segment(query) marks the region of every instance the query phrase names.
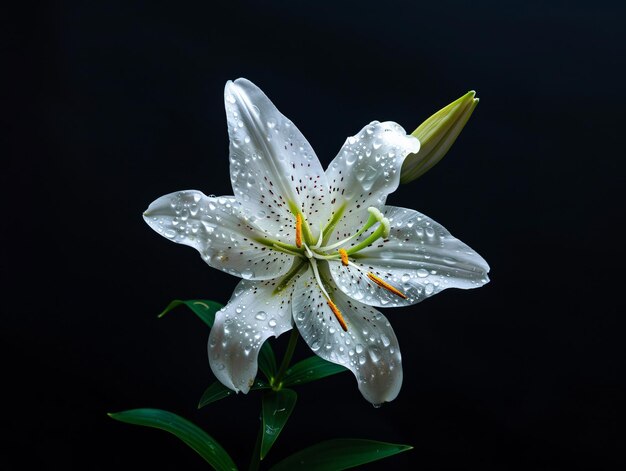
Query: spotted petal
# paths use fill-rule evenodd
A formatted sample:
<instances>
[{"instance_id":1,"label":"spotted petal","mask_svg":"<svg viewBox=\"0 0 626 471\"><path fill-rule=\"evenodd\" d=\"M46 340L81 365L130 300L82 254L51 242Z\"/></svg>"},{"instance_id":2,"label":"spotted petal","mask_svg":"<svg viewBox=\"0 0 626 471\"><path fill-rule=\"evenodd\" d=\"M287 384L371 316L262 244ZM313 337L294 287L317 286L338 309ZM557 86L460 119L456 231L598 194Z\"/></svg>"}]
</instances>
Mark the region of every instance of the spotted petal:
<instances>
[{"instance_id":1,"label":"spotted petal","mask_svg":"<svg viewBox=\"0 0 626 471\"><path fill-rule=\"evenodd\" d=\"M200 252L203 259L211 266L236 276L248 279L269 279L277 277L287 272L293 263L294 256L272 250L258 241L268 240L266 235L252 223L245 220L242 216L239 203L232 196L218 197L209 197L197 190L186 190L165 195L152 202L144 214L144 220L158 233L175 242L193 247Z\"/></svg>"},{"instance_id":2,"label":"spotted petal","mask_svg":"<svg viewBox=\"0 0 626 471\"><path fill-rule=\"evenodd\" d=\"M274 293L277 281L254 281L242 280L237 286L228 304L216 314L215 322L210 333L208 347L210 367L219 381L232 390L247 393L254 381L258 367L257 362L259 351L264 342L271 336L277 337L292 328L291 307L291 290L284 290Z\"/></svg>"},{"instance_id":3,"label":"spotted petal","mask_svg":"<svg viewBox=\"0 0 626 471\"><path fill-rule=\"evenodd\" d=\"M326 360L344 366L352 371L357 380L360 391L367 400L374 404L379 404L392 400L398 395L402 382L402 374L401 357L397 339L387 319L379 312L371 307L350 299L337 289L331 293L334 303L342 314L347 326L347 332L343 331L310 270L296 281L292 303L293 315L297 328L308 345L317 355Z\"/></svg>"},{"instance_id":4,"label":"spotted petal","mask_svg":"<svg viewBox=\"0 0 626 471\"><path fill-rule=\"evenodd\" d=\"M373 306L394 307L414 304L447 288L477 288L487 283L489 267L485 260L467 245L454 237L441 225L419 212L402 208L387 206L383 212L390 221L391 229L388 239L382 240L360 251L354 256L353 261L359 268L344 266L339 262L330 262L330 269L333 278L338 287L351 298ZM406 300L368 277L369 272L405 295Z\"/></svg>"},{"instance_id":5,"label":"spotted petal","mask_svg":"<svg viewBox=\"0 0 626 471\"><path fill-rule=\"evenodd\" d=\"M418 152L420 145L416 137L408 136L401 126L393 122L383 122L373 121L354 136L348 138L339 153L329 166L326 173L330 189L330 197L333 216L339 213L343 214L337 225L333 234L327 241L332 242L343 239L351 235L363 225L369 216L366 208L373 206L382 209L385 203L387 195L396 190L399 184L402 163L408 154Z\"/></svg>"},{"instance_id":6,"label":"spotted petal","mask_svg":"<svg viewBox=\"0 0 626 471\"><path fill-rule=\"evenodd\" d=\"M294 124L281 113L261 90L248 80L241 78L233 82L229 81L225 88L225 102L230 140L231 179L235 197L244 206L247 216L254 218L259 226L271 232L273 237L280 237L285 242L293 243L295 217L290 210L290 205L298 208L304 213L315 235L321 225L325 223L330 209L326 203L328 189L326 176L312 147Z\"/></svg>"}]
</instances>

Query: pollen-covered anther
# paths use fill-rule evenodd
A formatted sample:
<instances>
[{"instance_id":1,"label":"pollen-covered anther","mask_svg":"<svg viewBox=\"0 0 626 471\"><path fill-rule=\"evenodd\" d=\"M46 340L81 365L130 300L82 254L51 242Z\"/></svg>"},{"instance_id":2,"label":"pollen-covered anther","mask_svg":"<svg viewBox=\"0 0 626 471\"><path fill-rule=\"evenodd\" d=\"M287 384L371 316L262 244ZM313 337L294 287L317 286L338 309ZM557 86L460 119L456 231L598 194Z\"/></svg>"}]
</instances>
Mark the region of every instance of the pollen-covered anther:
<instances>
[{"instance_id":1,"label":"pollen-covered anther","mask_svg":"<svg viewBox=\"0 0 626 471\"><path fill-rule=\"evenodd\" d=\"M368 271L367 275L371 280L379 286L389 291L403 299L407 299L406 295L393 286L372 273Z\"/></svg>"},{"instance_id":2,"label":"pollen-covered anther","mask_svg":"<svg viewBox=\"0 0 626 471\"><path fill-rule=\"evenodd\" d=\"M339 249L338 251L341 257L341 261L344 266L348 266L349 262L347 251L344 249Z\"/></svg>"},{"instance_id":3,"label":"pollen-covered anther","mask_svg":"<svg viewBox=\"0 0 626 471\"><path fill-rule=\"evenodd\" d=\"M301 249L302 243L302 217L299 213L296 216L296 246Z\"/></svg>"},{"instance_id":4,"label":"pollen-covered anther","mask_svg":"<svg viewBox=\"0 0 626 471\"><path fill-rule=\"evenodd\" d=\"M333 301L329 299L328 298L327 302L332 311L343 330L347 332L347 325L340 311Z\"/></svg>"}]
</instances>

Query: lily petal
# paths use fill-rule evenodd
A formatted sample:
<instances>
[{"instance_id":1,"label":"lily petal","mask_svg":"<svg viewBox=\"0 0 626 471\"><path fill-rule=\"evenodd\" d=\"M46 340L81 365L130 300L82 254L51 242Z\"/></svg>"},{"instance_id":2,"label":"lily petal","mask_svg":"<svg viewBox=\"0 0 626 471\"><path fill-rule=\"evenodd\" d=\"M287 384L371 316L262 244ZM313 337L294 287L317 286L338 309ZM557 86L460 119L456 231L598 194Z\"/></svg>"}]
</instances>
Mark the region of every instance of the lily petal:
<instances>
[{"instance_id":1,"label":"lily petal","mask_svg":"<svg viewBox=\"0 0 626 471\"><path fill-rule=\"evenodd\" d=\"M274 293L276 281L254 281L242 280L237 286L228 304L216 314L216 319L209 336L208 349L210 366L217 379L229 388L237 392L247 393L254 381L258 368L257 362L259 351L264 342L271 336L277 337L292 328L291 307L291 290L285 290Z\"/></svg>"},{"instance_id":2,"label":"lily petal","mask_svg":"<svg viewBox=\"0 0 626 471\"><path fill-rule=\"evenodd\" d=\"M165 195L152 202L144 214L144 219L152 229L172 241L192 247L199 251L206 263L227 273L247 279L271 279L282 275L288 271L293 264L294 256L272 250L259 241L266 241L266 235L252 223L242 217L239 204L233 196L209 197L197 190L186 190Z\"/></svg>"},{"instance_id":3,"label":"lily petal","mask_svg":"<svg viewBox=\"0 0 626 471\"><path fill-rule=\"evenodd\" d=\"M417 153L421 145L415 137L406 134L405 130L397 123L373 121L354 136L348 138L337 156L330 164L326 172L329 185L333 216L338 212L343 212L343 216L339 221L329 242L335 242L349 236L362 226L369 217L368 207L373 206L381 210L384 205L387 195L396 190L399 184L401 166L408 153Z\"/></svg>"},{"instance_id":4,"label":"lily petal","mask_svg":"<svg viewBox=\"0 0 626 471\"><path fill-rule=\"evenodd\" d=\"M360 268L351 265L345 266L338 262L329 263L333 279L339 288L350 297L372 306L393 307L414 304L447 288L459 288L466 289L480 287L488 282L489 267L486 261L467 245L454 237L441 225L417 211L387 205L383 213L390 221L391 229L388 239L382 240L358 252L352 262ZM371 273L405 295L405 299L392 291L381 286L368 277L366 273Z\"/></svg>"},{"instance_id":5,"label":"lily petal","mask_svg":"<svg viewBox=\"0 0 626 471\"><path fill-rule=\"evenodd\" d=\"M328 186L326 176L314 151L306 139L294 124L280 112L264 93L250 81L240 78L233 82L229 81L225 88L225 103L230 141L231 180L235 196L246 208L246 216L256 219L257 224L276 237L282 237L283 241L293 243L295 217L290 207L299 208L307 217L314 236L321 225L327 221L330 209L327 203Z\"/></svg>"},{"instance_id":6,"label":"lily petal","mask_svg":"<svg viewBox=\"0 0 626 471\"><path fill-rule=\"evenodd\" d=\"M344 331L330 308L313 275L310 270L296 281L292 299L292 306L294 321L300 333L313 352L325 360L344 366L352 371L357 380L359 389L367 401L376 404L380 404L394 399L399 393L403 378L399 346L394 331L385 317L375 309L356 301L350 299L337 290L332 293L333 301L347 324L347 331Z\"/></svg>"}]
</instances>

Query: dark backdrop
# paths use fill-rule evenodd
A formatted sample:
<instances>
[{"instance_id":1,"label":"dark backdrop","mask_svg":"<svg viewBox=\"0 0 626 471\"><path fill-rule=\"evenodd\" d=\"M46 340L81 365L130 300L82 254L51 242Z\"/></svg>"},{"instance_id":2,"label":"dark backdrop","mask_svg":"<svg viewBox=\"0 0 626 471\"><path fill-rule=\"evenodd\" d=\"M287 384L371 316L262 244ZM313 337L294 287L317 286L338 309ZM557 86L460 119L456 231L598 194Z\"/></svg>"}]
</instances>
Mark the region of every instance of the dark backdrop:
<instances>
[{"instance_id":1,"label":"dark backdrop","mask_svg":"<svg viewBox=\"0 0 626 471\"><path fill-rule=\"evenodd\" d=\"M372 119L397 121L410 132L433 112L473 88L482 101L447 158L420 179L399 189L388 201L425 212L483 255L491 266L491 283L474 291L448 290L413 307L385 311L399 337L406 377L398 399L376 410L362 398L350 373L332 377L299 389L299 404L267 460L270 464L293 451L326 438L361 437L413 445L414 450L363 469L430 469L538 470L617 469L624 464L624 332L622 290L624 199L624 3L615 1L247 2L53 2L8 16L2 118L8 170L1 172L5 192L2 253L5 286L2 328L3 364L3 468L111 469L123 465L160 469L205 469L205 462L167 433L112 421L105 413L138 407L164 408L189 418L219 439L244 470L257 431L259 396L239 396L197 411L195 407L203 389L213 381L206 353L208 330L184 308L160 320L155 316L173 299L205 298L226 302L237 279L206 266L194 250L161 239L142 220L141 213L154 198L171 191L194 188L209 194L230 194L227 133L222 93L225 81L243 76L258 84L308 138L325 167L344 141ZM274 343L278 353L285 346L282 338Z\"/></svg>"}]
</instances>

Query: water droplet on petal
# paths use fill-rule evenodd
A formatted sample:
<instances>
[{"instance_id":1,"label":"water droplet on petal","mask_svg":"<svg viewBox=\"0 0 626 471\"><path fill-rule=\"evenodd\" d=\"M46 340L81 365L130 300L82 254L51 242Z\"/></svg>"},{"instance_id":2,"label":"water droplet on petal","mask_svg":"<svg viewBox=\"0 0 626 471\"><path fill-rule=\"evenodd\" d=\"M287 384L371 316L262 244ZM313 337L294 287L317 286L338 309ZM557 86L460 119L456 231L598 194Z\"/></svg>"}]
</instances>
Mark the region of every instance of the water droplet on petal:
<instances>
[{"instance_id":1,"label":"water droplet on petal","mask_svg":"<svg viewBox=\"0 0 626 471\"><path fill-rule=\"evenodd\" d=\"M263 311L259 311L255 316L256 319L259 320L265 320L266 318L266 313Z\"/></svg>"},{"instance_id":2,"label":"water droplet on petal","mask_svg":"<svg viewBox=\"0 0 626 471\"><path fill-rule=\"evenodd\" d=\"M369 354L373 362L377 363L379 361L381 357L381 353L378 347L373 347L369 349Z\"/></svg>"}]
</instances>

